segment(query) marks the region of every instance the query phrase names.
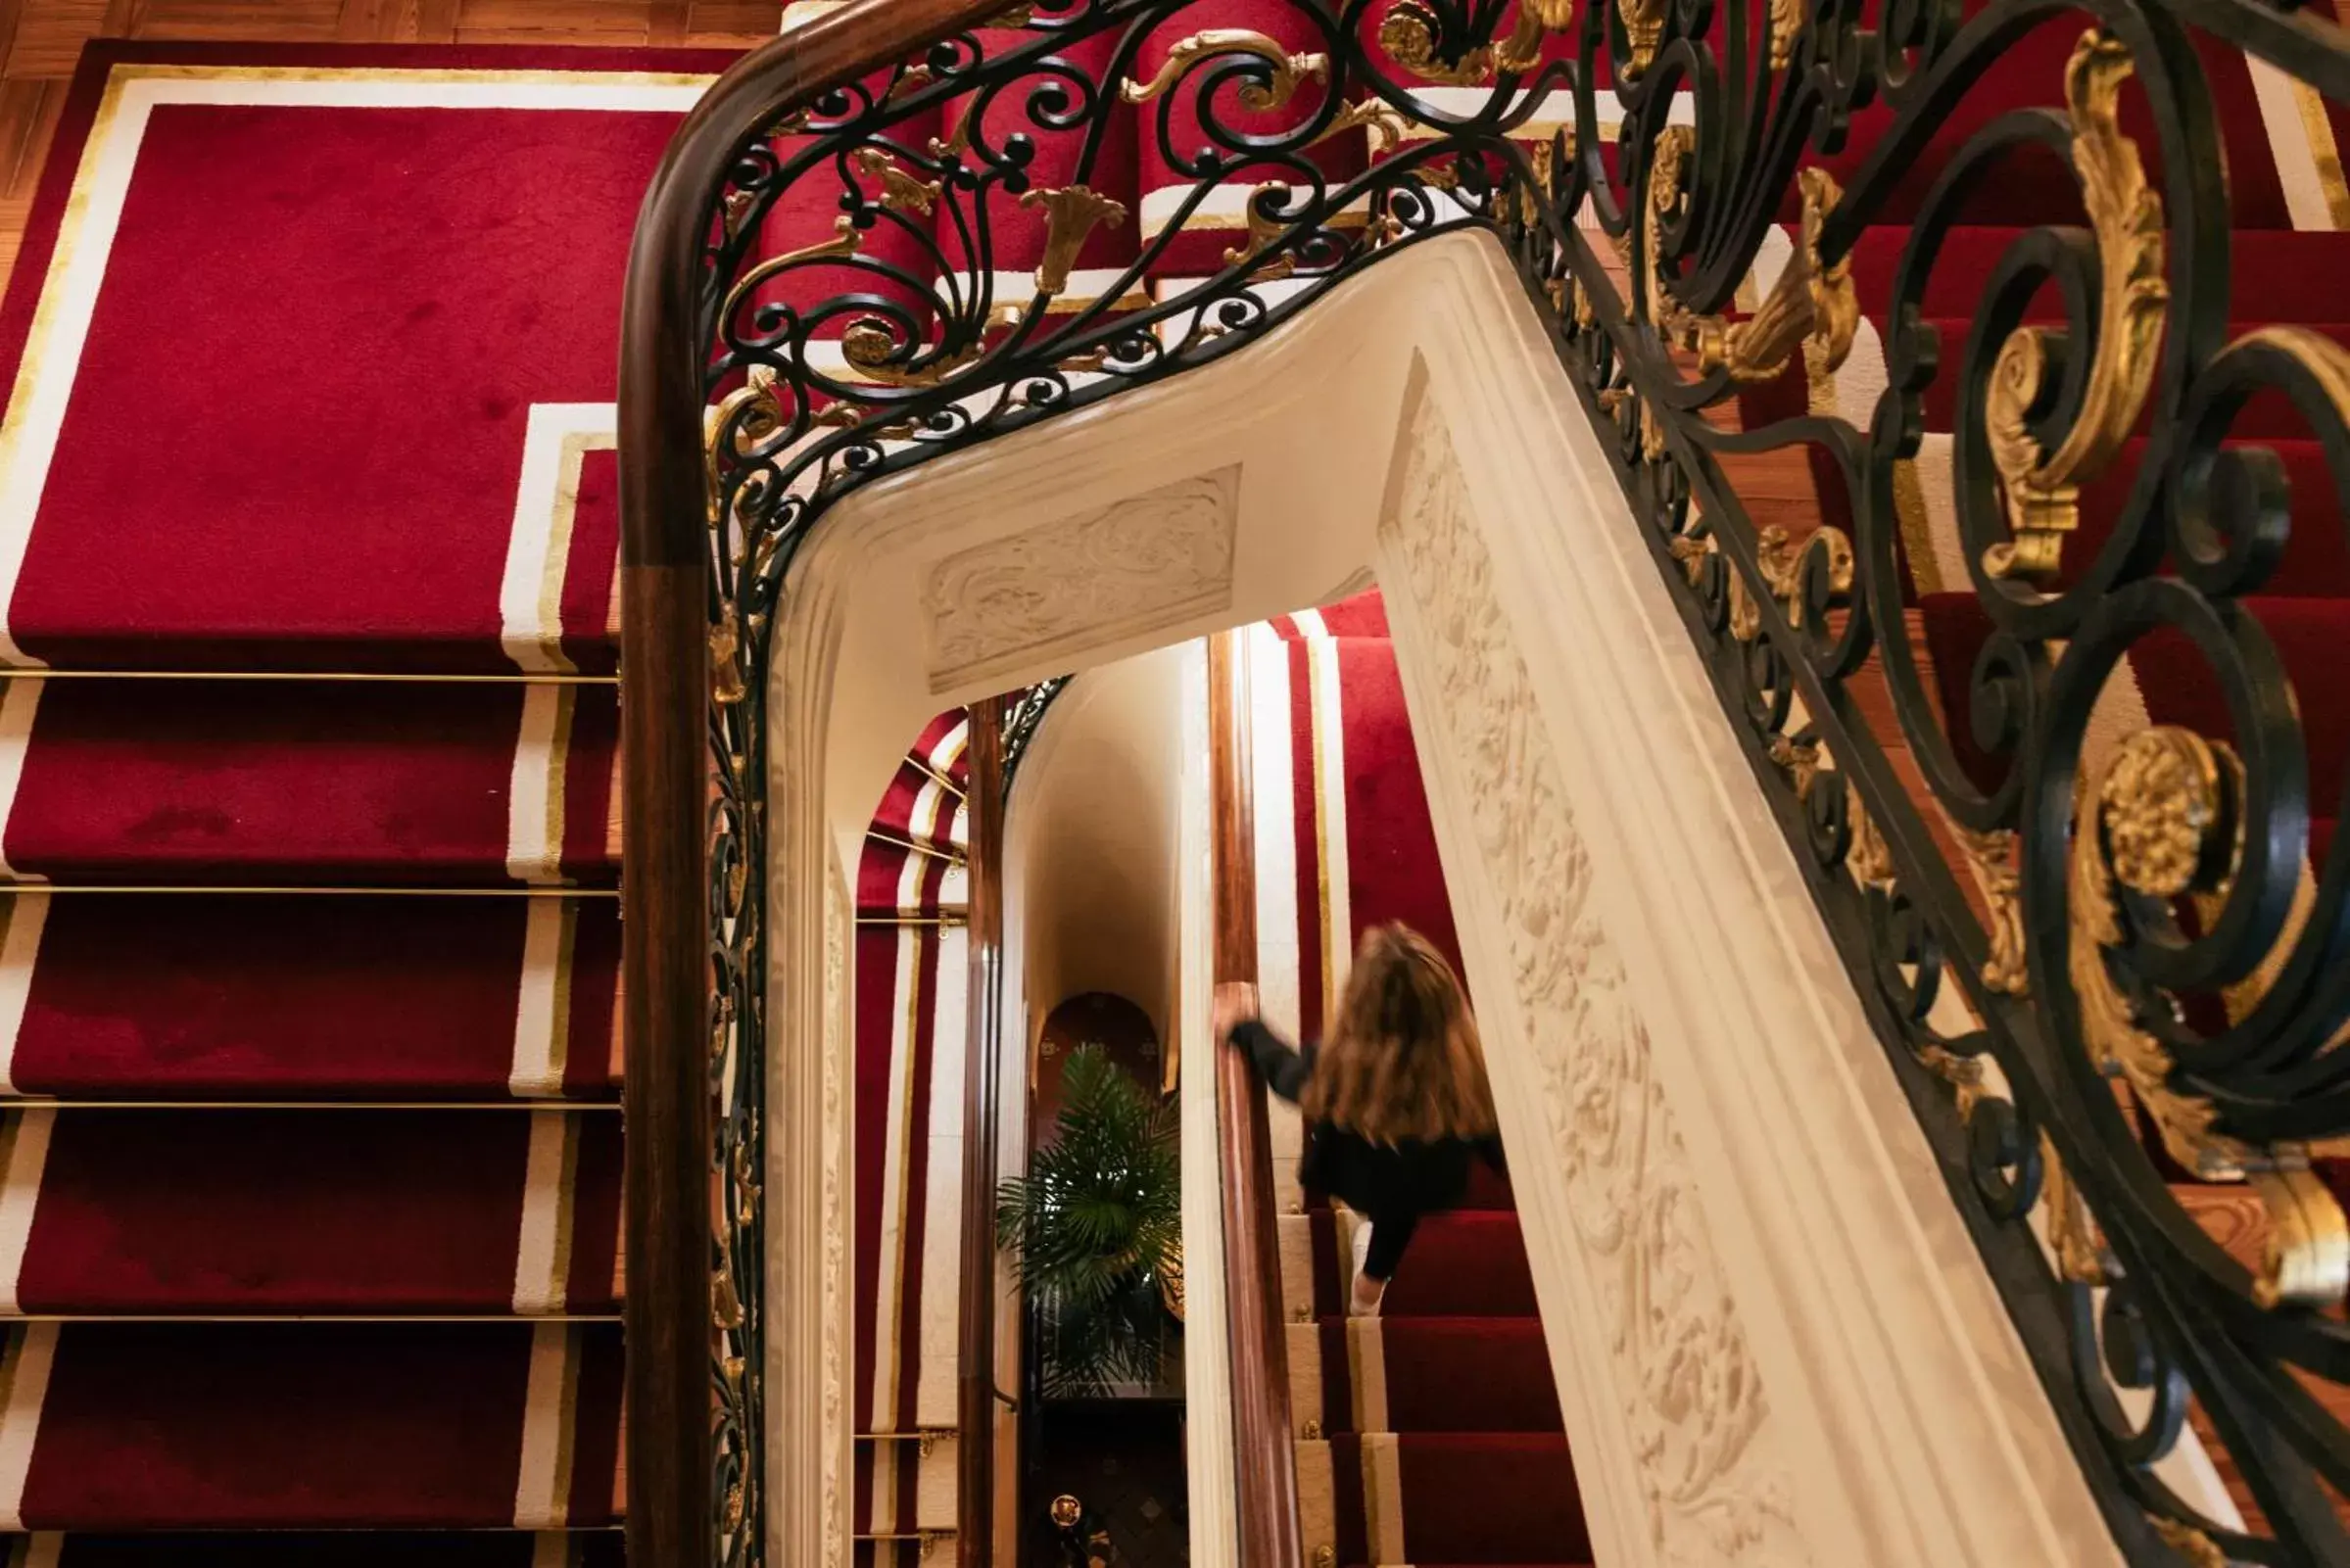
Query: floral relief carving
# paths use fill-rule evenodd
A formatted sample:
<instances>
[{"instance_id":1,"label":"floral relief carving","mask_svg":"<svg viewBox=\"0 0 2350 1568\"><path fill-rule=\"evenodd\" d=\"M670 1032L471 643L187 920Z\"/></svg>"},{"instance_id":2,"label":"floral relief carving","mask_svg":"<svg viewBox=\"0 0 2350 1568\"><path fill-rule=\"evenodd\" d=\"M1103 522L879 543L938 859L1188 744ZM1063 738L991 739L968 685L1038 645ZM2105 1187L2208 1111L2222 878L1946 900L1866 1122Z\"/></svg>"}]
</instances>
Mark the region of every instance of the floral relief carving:
<instances>
[{"instance_id":1,"label":"floral relief carving","mask_svg":"<svg viewBox=\"0 0 2350 1568\"><path fill-rule=\"evenodd\" d=\"M1676 1565L1810 1563L1795 1519L1790 1479L1757 1440L1770 1413L1762 1377L1725 1284L1671 1107L1652 1070L1649 1042L1617 955L1589 903L1592 870L1524 663L1494 594L1494 566L1467 509L1467 488L1448 431L1424 398L1413 414L1398 493L1379 530L1424 631L1449 747L1462 774L1483 869L1506 920L1516 1000L1542 1078L1543 1100L1573 1220L1604 1313L1618 1396L1640 1473L1654 1561Z\"/></svg>"},{"instance_id":2,"label":"floral relief carving","mask_svg":"<svg viewBox=\"0 0 2350 1568\"><path fill-rule=\"evenodd\" d=\"M837 862L828 854L825 886L823 1015L821 1082L824 1136L822 1187L825 1300L821 1360L821 1403L825 1441L821 1447L821 1497L829 1561L846 1560L850 1543L831 1537L847 1517L840 1461L842 1445L834 1435L847 1431L846 1370L847 1351L841 1330L848 1297L853 1287L847 1253L852 1214L846 1182L848 1164L843 1097L849 1040L844 1022L848 1007L847 941L854 918L848 888Z\"/></svg>"},{"instance_id":3,"label":"floral relief carving","mask_svg":"<svg viewBox=\"0 0 2350 1568\"><path fill-rule=\"evenodd\" d=\"M924 574L923 604L930 630L932 689L942 692L1046 657L1112 639L1173 627L1230 603L1240 467L1235 464L1083 514L958 551L931 565Z\"/></svg>"}]
</instances>

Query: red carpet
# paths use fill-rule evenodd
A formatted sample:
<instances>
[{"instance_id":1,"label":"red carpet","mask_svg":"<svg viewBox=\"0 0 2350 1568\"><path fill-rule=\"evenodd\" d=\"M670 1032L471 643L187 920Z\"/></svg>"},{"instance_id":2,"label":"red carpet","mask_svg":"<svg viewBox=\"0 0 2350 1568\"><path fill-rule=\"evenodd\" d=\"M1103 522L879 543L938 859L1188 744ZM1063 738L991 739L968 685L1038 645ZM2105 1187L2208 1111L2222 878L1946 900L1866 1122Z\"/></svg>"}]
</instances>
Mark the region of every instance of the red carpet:
<instances>
[{"instance_id":1,"label":"red carpet","mask_svg":"<svg viewBox=\"0 0 2350 1568\"><path fill-rule=\"evenodd\" d=\"M958 710L937 716L917 737L885 789L858 866L856 995L856 1277L854 1430L868 1438L856 1444L854 1515L859 1533L892 1537L953 1526L956 1453L953 1444L933 1444L925 1453L920 1434L957 1425L952 1307L960 1291L960 1167L934 1161L934 1145L943 1137L946 1160L959 1158L964 1097L963 1049L968 949L959 921L967 895L962 866L968 771L965 716ZM857 1568L893 1568L921 1560L917 1543L864 1541L856 1544Z\"/></svg>"},{"instance_id":2,"label":"red carpet","mask_svg":"<svg viewBox=\"0 0 2350 1568\"><path fill-rule=\"evenodd\" d=\"M1463 1209L1424 1218L1374 1320L1345 1317L1348 1218L1319 1205L1298 1220L1310 1267L1285 1279L1290 1307L1315 1323L1290 1337L1295 1419L1319 1423L1320 1437L1299 1444L1308 1551L1328 1544L1340 1564L1587 1564L1591 1554L1527 1259L1508 1183L1480 1167ZM1316 1033L1359 933L1377 922L1402 919L1428 934L1459 964L1457 940L1380 597L1374 594L1277 620L1251 644L1258 743L1289 758L1295 830L1260 829L1260 899L1268 874L1282 879L1262 919L1293 920L1300 958L1294 1004ZM1267 993L1277 1022L1284 986L1276 977Z\"/></svg>"},{"instance_id":3,"label":"red carpet","mask_svg":"<svg viewBox=\"0 0 2350 1568\"><path fill-rule=\"evenodd\" d=\"M27 1568L352 1568L427 1561L466 1568L615 1568L622 1485L617 761L613 326L634 213L656 159L717 56L586 51L105 47L77 79L0 321L0 365L16 383L0 437L0 662L60 672L0 683L0 1313L15 1315L0 1375L0 1526ZM425 679L151 679L167 671Z\"/></svg>"}]
</instances>

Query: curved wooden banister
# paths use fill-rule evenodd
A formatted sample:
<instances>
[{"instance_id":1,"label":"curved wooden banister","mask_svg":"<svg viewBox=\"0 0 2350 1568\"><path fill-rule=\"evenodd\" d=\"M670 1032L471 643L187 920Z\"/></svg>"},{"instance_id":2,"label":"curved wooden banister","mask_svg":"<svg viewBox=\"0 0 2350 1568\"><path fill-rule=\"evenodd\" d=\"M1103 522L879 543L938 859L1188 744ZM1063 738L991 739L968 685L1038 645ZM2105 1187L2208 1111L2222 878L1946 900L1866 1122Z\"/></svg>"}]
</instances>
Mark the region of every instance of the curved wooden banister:
<instances>
[{"instance_id":1,"label":"curved wooden banister","mask_svg":"<svg viewBox=\"0 0 2350 1568\"><path fill-rule=\"evenodd\" d=\"M704 858L709 619L700 315L711 207L735 149L757 127L1003 8L1003 0L854 0L744 57L701 99L670 145L641 209L626 283L618 400L622 510L624 833L624 1104L630 1141L626 1206L627 1554L636 1568L701 1568L712 1559L712 1131L705 1051L709 1033L708 890Z\"/></svg>"},{"instance_id":2,"label":"curved wooden banister","mask_svg":"<svg viewBox=\"0 0 2350 1568\"><path fill-rule=\"evenodd\" d=\"M1303 1564L1295 1449L1289 1401L1286 1331L1277 1301L1280 1267L1266 1089L1245 1058L1235 1049L1218 1055L1217 1093L1223 1182L1223 1259L1229 1335L1240 1563L1284 1568ZM1239 633L1226 632L1211 639L1209 659L1212 835L1214 861L1215 982L1251 984L1258 978L1251 742L1248 707L1242 697Z\"/></svg>"},{"instance_id":3,"label":"curved wooden banister","mask_svg":"<svg viewBox=\"0 0 2350 1568\"><path fill-rule=\"evenodd\" d=\"M969 978L958 1317L958 1561L966 1568L981 1568L991 1560L994 1532L996 1388L996 1237L994 1201L997 1170L1002 1044L1003 811L1003 701L992 696L970 707L968 750L968 926Z\"/></svg>"}]
</instances>

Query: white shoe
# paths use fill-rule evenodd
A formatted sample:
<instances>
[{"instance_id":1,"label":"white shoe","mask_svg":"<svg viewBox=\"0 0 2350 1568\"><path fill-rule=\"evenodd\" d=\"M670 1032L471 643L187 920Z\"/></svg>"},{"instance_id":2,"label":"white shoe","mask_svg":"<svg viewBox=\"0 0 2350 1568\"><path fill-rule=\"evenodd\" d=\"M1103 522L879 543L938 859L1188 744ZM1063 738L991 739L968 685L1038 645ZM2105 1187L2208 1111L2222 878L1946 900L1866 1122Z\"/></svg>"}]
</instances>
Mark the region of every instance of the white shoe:
<instances>
[{"instance_id":1,"label":"white shoe","mask_svg":"<svg viewBox=\"0 0 2350 1568\"><path fill-rule=\"evenodd\" d=\"M1370 1221L1358 1217L1352 1240L1353 1270L1349 1278L1347 1311L1350 1316L1377 1317L1381 1302L1375 1301L1367 1307L1361 1306L1358 1288L1364 1277L1372 1227Z\"/></svg>"}]
</instances>

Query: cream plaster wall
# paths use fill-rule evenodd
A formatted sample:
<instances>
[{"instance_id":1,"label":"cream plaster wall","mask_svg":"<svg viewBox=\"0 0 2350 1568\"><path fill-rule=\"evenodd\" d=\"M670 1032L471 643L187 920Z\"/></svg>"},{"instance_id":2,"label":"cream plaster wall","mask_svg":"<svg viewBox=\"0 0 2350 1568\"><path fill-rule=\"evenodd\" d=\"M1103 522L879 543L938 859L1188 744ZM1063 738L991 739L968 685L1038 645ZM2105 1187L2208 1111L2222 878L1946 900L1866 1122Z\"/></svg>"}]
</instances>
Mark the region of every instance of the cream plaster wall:
<instances>
[{"instance_id":1,"label":"cream plaster wall","mask_svg":"<svg viewBox=\"0 0 2350 1568\"><path fill-rule=\"evenodd\" d=\"M1423 244L1379 265L1244 354L867 488L837 510L796 564L778 624L772 713L770 1324L771 1513L780 1562L845 1561L846 1146L841 861L907 734L945 703L1143 651L1322 598L1369 566L1386 584L1424 769L1505 1116L1535 1276L1601 1564L1996 1565L2112 1561L2113 1547L1601 456L1595 438L1497 244L1468 233Z\"/></svg>"}]
</instances>

